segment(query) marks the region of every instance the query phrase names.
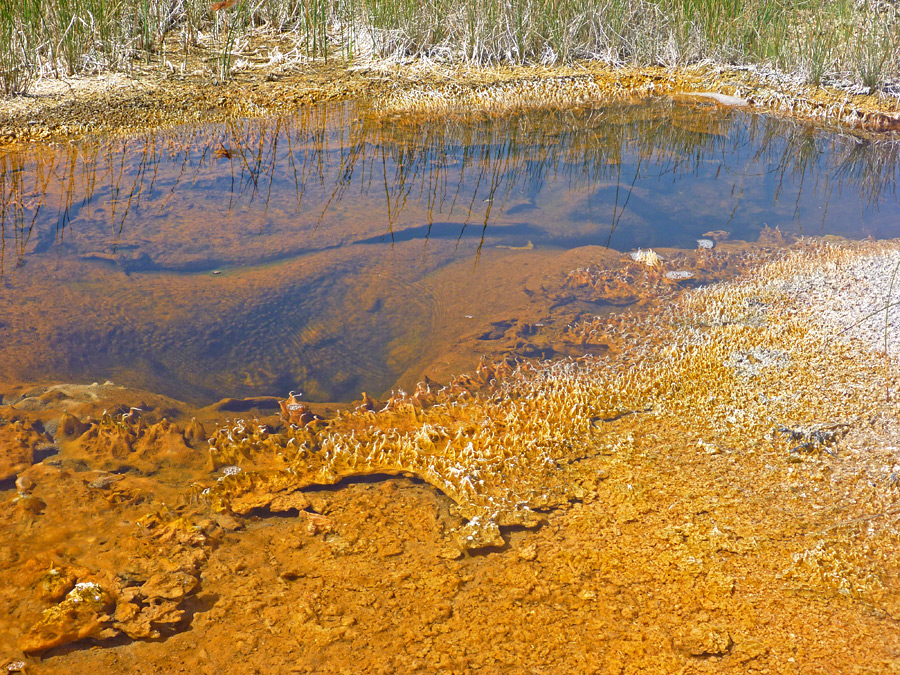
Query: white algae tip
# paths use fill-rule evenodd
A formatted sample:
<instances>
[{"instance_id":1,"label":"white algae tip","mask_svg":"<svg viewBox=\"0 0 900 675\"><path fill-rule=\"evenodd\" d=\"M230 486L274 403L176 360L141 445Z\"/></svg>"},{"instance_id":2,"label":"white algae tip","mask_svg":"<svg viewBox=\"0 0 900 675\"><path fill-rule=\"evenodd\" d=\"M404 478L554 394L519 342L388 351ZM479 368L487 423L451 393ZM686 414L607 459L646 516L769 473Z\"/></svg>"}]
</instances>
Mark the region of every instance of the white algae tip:
<instances>
[{"instance_id":1,"label":"white algae tip","mask_svg":"<svg viewBox=\"0 0 900 675\"><path fill-rule=\"evenodd\" d=\"M92 582L81 582L76 584L74 588L67 594L66 598L74 603L85 602L92 602L99 603L103 600L101 594L103 590L99 584Z\"/></svg>"},{"instance_id":2,"label":"white algae tip","mask_svg":"<svg viewBox=\"0 0 900 675\"><path fill-rule=\"evenodd\" d=\"M636 262L644 264L651 267L657 267L661 265L662 261L658 254L651 249L645 250L639 249L628 254Z\"/></svg>"}]
</instances>

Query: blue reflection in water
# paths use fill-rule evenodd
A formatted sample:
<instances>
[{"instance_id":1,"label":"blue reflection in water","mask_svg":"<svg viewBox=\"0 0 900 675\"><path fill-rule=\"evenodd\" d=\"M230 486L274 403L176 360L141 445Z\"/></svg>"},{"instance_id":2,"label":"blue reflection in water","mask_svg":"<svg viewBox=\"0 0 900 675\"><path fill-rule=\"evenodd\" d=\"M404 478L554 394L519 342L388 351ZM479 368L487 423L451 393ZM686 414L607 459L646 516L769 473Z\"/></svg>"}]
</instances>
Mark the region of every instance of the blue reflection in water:
<instances>
[{"instance_id":1,"label":"blue reflection in water","mask_svg":"<svg viewBox=\"0 0 900 675\"><path fill-rule=\"evenodd\" d=\"M51 147L32 146L0 156L0 298L6 318L0 332L9 356L0 359L0 377L41 380L94 380L109 376L199 402L227 395L276 394L302 387L319 399L353 398L361 389L384 391L411 367L428 331L420 326L430 311L426 278L437 270L464 259L484 267L497 247L573 248L592 244L617 249L691 247L708 231L724 230L731 239L755 241L766 226L799 235L835 234L853 238L900 236L900 205L897 200L898 144L894 139L866 139L745 112L663 103L433 120L375 114L350 102L305 108L292 117L183 128L141 136ZM30 297L41 297L52 317L29 325ZM214 292L195 279L226 271ZM53 298L65 286L67 306L53 311ZM372 302L359 298L374 287Z\"/></svg>"}]
</instances>

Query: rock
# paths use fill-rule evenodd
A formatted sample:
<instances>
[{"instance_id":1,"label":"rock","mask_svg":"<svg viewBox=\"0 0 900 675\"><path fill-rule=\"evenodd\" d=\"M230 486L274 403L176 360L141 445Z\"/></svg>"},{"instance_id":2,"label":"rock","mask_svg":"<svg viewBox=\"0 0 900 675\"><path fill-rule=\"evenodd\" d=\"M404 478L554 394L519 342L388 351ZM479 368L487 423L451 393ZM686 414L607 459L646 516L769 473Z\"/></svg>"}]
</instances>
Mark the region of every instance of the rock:
<instances>
[{"instance_id":1,"label":"rock","mask_svg":"<svg viewBox=\"0 0 900 675\"><path fill-rule=\"evenodd\" d=\"M126 589L125 598L121 598L116 608L114 628L124 633L133 639L154 639L160 636L160 629L171 631L183 619L184 611L178 608L178 602L154 599L141 606L131 600L136 600L137 596L132 593L126 593L137 589Z\"/></svg>"},{"instance_id":2,"label":"rock","mask_svg":"<svg viewBox=\"0 0 900 675\"><path fill-rule=\"evenodd\" d=\"M19 639L19 647L25 654L36 654L81 639L92 637L110 637L116 633L108 627L110 618L106 613L113 603L112 597L98 584L91 582L77 583L61 603L44 611L40 620Z\"/></svg>"},{"instance_id":3,"label":"rock","mask_svg":"<svg viewBox=\"0 0 900 675\"><path fill-rule=\"evenodd\" d=\"M235 531L242 528L243 526L241 522L227 514L218 514L214 516L214 521L218 526L227 531Z\"/></svg>"},{"instance_id":4,"label":"rock","mask_svg":"<svg viewBox=\"0 0 900 675\"><path fill-rule=\"evenodd\" d=\"M199 583L196 577L181 571L170 573L157 573L141 586L141 593L147 598L161 598L169 600L180 599L194 591Z\"/></svg>"},{"instance_id":5,"label":"rock","mask_svg":"<svg viewBox=\"0 0 900 675\"><path fill-rule=\"evenodd\" d=\"M461 558L463 554L461 550L457 547L448 545L439 551L438 556L439 558L447 560L455 560Z\"/></svg>"},{"instance_id":6,"label":"rock","mask_svg":"<svg viewBox=\"0 0 900 675\"><path fill-rule=\"evenodd\" d=\"M743 664L767 654L769 649L763 642L757 639L751 638L736 644L732 652L735 658Z\"/></svg>"},{"instance_id":7,"label":"rock","mask_svg":"<svg viewBox=\"0 0 900 675\"><path fill-rule=\"evenodd\" d=\"M46 442L44 437L27 424L17 421L0 427L0 481L11 479L34 463L35 450Z\"/></svg>"},{"instance_id":8,"label":"rock","mask_svg":"<svg viewBox=\"0 0 900 675\"><path fill-rule=\"evenodd\" d=\"M79 575L87 571L72 568L58 567L53 567L40 578L37 587L39 597L44 601L55 602L61 601L75 586Z\"/></svg>"},{"instance_id":9,"label":"rock","mask_svg":"<svg viewBox=\"0 0 900 675\"><path fill-rule=\"evenodd\" d=\"M287 494L279 494L274 497L269 505L270 510L274 512L283 512L295 509L299 511L307 509L310 505L310 501L304 493L299 491L295 491Z\"/></svg>"},{"instance_id":10,"label":"rock","mask_svg":"<svg viewBox=\"0 0 900 675\"><path fill-rule=\"evenodd\" d=\"M730 232L722 230L712 230L714 231L709 231L702 234L702 237L713 240L715 242L722 242L727 240L731 236Z\"/></svg>"},{"instance_id":11,"label":"rock","mask_svg":"<svg viewBox=\"0 0 900 675\"><path fill-rule=\"evenodd\" d=\"M59 420L56 429L57 436L64 439L73 439L78 437L88 430L90 424L82 422L76 417L69 413L64 413Z\"/></svg>"},{"instance_id":12,"label":"rock","mask_svg":"<svg viewBox=\"0 0 900 675\"><path fill-rule=\"evenodd\" d=\"M528 561L534 561L537 556L537 550L536 545L532 543L532 544L525 546L518 551L518 556L521 560Z\"/></svg>"},{"instance_id":13,"label":"rock","mask_svg":"<svg viewBox=\"0 0 900 675\"><path fill-rule=\"evenodd\" d=\"M476 516L463 526L456 532L457 541L462 548L467 550L488 547L502 547L505 542L501 534L499 527L493 521L482 522L483 518Z\"/></svg>"},{"instance_id":14,"label":"rock","mask_svg":"<svg viewBox=\"0 0 900 675\"><path fill-rule=\"evenodd\" d=\"M34 481L26 476L19 476L15 482L15 485L18 491L22 493L29 493L34 489L35 485Z\"/></svg>"},{"instance_id":15,"label":"rock","mask_svg":"<svg viewBox=\"0 0 900 675\"><path fill-rule=\"evenodd\" d=\"M207 441L208 435L203 425L196 420L196 418L192 418L190 423L187 426L184 432L184 438L190 446L195 448L205 446Z\"/></svg>"},{"instance_id":16,"label":"rock","mask_svg":"<svg viewBox=\"0 0 900 675\"><path fill-rule=\"evenodd\" d=\"M674 640L674 646L679 650L693 656L721 655L727 653L732 645L732 640L728 632L723 628L708 624L700 624L692 628L685 634Z\"/></svg>"},{"instance_id":17,"label":"rock","mask_svg":"<svg viewBox=\"0 0 900 675\"><path fill-rule=\"evenodd\" d=\"M712 100L721 105L728 107L744 107L749 105L749 101L741 97L723 94L715 92L692 92L685 94L688 96L692 96Z\"/></svg>"},{"instance_id":18,"label":"rock","mask_svg":"<svg viewBox=\"0 0 900 675\"><path fill-rule=\"evenodd\" d=\"M185 611L179 607L184 598L194 592L200 583L198 577L184 570L189 569L196 569L198 561L181 560L179 569L152 574L141 586L132 585L121 590L118 597L112 627L134 639L156 639L164 632L173 632L182 620ZM172 560L170 564L177 564L179 560Z\"/></svg>"},{"instance_id":19,"label":"rock","mask_svg":"<svg viewBox=\"0 0 900 675\"><path fill-rule=\"evenodd\" d=\"M27 494L26 495L18 497L15 501L17 507L21 512L32 515L41 515L46 508L47 504L41 499L33 495Z\"/></svg>"}]
</instances>

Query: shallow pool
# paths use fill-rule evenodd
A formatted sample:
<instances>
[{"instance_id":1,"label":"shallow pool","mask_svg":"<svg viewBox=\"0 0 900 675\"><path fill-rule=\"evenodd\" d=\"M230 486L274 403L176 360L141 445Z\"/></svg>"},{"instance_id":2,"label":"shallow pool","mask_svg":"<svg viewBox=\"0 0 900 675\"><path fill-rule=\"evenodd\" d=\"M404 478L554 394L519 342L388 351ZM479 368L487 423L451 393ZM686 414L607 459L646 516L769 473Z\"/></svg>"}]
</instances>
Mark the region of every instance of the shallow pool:
<instances>
[{"instance_id":1,"label":"shallow pool","mask_svg":"<svg viewBox=\"0 0 900 675\"><path fill-rule=\"evenodd\" d=\"M897 143L834 133L795 122L711 106L664 103L445 119L377 116L351 102L304 108L291 117L200 126L125 138L31 147L0 155L0 381L106 381L161 392L195 404L229 396L280 395L299 389L309 400L340 401L411 385L425 374L459 372L471 366L495 328L525 315L536 325L553 301L536 280L563 274L578 261L572 250L697 249L697 239L753 242L776 226L785 237L835 235L853 238L900 236Z\"/></svg>"}]
</instances>

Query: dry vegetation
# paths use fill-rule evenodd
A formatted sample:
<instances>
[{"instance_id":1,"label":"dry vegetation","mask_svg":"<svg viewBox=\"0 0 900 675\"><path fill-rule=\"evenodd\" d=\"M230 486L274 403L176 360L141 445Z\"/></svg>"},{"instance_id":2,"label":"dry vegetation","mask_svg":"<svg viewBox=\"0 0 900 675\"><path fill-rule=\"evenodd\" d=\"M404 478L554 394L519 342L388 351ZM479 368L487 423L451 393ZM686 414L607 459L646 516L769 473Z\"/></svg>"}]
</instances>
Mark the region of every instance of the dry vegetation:
<instances>
[{"instance_id":1,"label":"dry vegetation","mask_svg":"<svg viewBox=\"0 0 900 675\"><path fill-rule=\"evenodd\" d=\"M801 83L828 83L859 91L892 90L900 67L900 24L897 5L886 0L729 1L697 0L506 0L502 1L434 0L426 4L402 0L228 0L210 5L209 0L140 0L130 3L107 0L25 0L0 6L0 94L25 93L36 78L68 74L130 71L143 62L161 69L185 69L190 54L202 54L209 77L221 81L261 60L270 63L300 62L316 59L415 61L449 64L561 64L587 60L613 65L678 66L703 62L784 74ZM262 41L280 46L257 50Z\"/></svg>"}]
</instances>

